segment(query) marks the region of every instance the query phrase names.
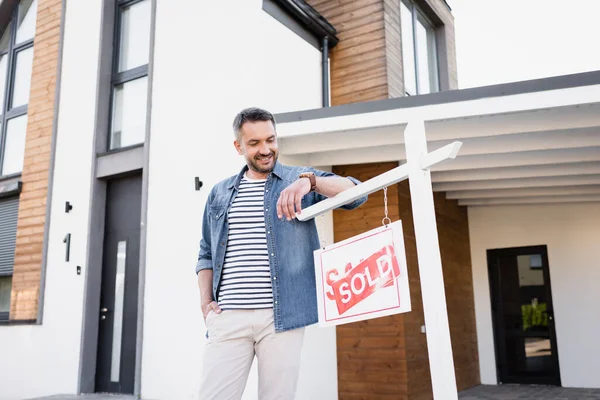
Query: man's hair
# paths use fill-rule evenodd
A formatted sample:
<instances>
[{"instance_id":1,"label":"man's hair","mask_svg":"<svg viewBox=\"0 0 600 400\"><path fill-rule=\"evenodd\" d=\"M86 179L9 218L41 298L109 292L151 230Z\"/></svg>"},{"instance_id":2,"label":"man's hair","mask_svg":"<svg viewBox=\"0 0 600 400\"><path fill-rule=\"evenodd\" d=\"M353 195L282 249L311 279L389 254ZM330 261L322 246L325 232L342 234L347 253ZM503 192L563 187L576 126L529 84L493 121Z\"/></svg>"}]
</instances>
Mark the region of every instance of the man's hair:
<instances>
[{"instance_id":1,"label":"man's hair","mask_svg":"<svg viewBox=\"0 0 600 400\"><path fill-rule=\"evenodd\" d=\"M241 141L241 128L245 122L269 121L273 122L272 123L275 130L276 124L273 114L263 109L255 107L250 107L252 108L247 108L239 112L234 119L233 124L233 129L236 140Z\"/></svg>"}]
</instances>

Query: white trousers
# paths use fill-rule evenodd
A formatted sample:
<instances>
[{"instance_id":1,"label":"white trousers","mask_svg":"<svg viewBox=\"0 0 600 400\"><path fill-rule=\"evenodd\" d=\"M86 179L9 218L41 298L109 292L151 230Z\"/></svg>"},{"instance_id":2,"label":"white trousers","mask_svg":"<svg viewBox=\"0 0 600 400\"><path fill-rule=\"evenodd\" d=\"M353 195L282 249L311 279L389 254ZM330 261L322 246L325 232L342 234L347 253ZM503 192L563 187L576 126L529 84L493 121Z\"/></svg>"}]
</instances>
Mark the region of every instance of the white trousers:
<instances>
[{"instance_id":1,"label":"white trousers","mask_svg":"<svg viewBox=\"0 0 600 400\"><path fill-rule=\"evenodd\" d=\"M201 379L200 400L238 400L242 396L255 354L258 362L258 400L291 400L295 398L304 333L304 327L275 334L272 309L261 310L227 310L217 314L211 311L205 320L208 332L208 339L204 350Z\"/></svg>"}]
</instances>

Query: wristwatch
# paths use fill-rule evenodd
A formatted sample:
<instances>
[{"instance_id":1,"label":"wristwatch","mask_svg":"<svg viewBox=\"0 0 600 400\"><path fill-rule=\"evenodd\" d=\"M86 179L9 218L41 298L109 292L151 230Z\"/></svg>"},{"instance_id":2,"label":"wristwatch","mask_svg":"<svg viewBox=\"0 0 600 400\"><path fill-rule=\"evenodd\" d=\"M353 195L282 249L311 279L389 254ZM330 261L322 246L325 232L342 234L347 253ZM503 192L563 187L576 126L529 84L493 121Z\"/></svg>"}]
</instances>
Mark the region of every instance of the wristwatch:
<instances>
[{"instance_id":1,"label":"wristwatch","mask_svg":"<svg viewBox=\"0 0 600 400\"><path fill-rule=\"evenodd\" d=\"M310 184L311 186L310 191L312 192L316 190L316 178L314 173L312 172L307 172L299 174L298 178L307 178L310 180Z\"/></svg>"}]
</instances>

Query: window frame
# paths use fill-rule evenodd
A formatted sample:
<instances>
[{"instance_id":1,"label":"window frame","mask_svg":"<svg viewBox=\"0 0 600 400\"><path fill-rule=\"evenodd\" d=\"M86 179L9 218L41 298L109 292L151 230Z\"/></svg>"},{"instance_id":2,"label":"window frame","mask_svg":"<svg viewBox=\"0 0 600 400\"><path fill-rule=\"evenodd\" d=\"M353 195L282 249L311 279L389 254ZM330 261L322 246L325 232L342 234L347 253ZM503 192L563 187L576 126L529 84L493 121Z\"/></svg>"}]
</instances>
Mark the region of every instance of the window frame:
<instances>
[{"instance_id":1,"label":"window frame","mask_svg":"<svg viewBox=\"0 0 600 400\"><path fill-rule=\"evenodd\" d=\"M111 67L111 80L109 98L108 125L105 151L108 152L122 151L120 150L143 145L144 142L131 145L115 147L112 146L113 137L114 111L115 91L116 87L141 78L148 77L149 73L149 66L150 58L146 64L130 69L119 72L119 61L121 50L121 32L123 10L133 5L146 1L152 2L150 0L115 0L114 21L113 48ZM152 15L149 22L152 27ZM154 35L151 29L149 34ZM145 95L148 97L149 93Z\"/></svg>"},{"instance_id":2,"label":"window frame","mask_svg":"<svg viewBox=\"0 0 600 400\"><path fill-rule=\"evenodd\" d=\"M10 28L10 33L8 49L0 52L0 56L8 55L7 64L7 68L5 80L4 105L0 112L0 177L4 178L8 176L3 173L3 163L4 163L8 121L15 118L27 115L28 111L29 97L27 104L15 108L11 108L14 92L14 84L16 72L17 55L22 51L33 48L35 37L27 40L21 43L16 43L16 39L18 27L19 7L21 3L19 0L14 8L10 18L5 29ZM22 171L9 175L12 176L20 175ZM6 32L2 30L2 35Z\"/></svg>"},{"instance_id":3,"label":"window frame","mask_svg":"<svg viewBox=\"0 0 600 400\"><path fill-rule=\"evenodd\" d=\"M437 26L433 22L413 0L400 0L411 13L412 27L413 56L416 93L412 94L406 91L406 85L404 82L404 96L418 95L439 92L441 87L440 78L439 52L438 38L436 34ZM428 35L431 34L433 41L433 60L431 60L434 67L435 76L433 80L435 83L435 89L423 94L420 85L420 72L418 56L417 25L419 23L424 26ZM429 50L429 43L425 43L425 47ZM401 48L402 55L404 59L404 52ZM429 80L432 81L432 77L428 76ZM430 65L429 73L433 67ZM405 82L404 77L403 73L403 81ZM401 5L400 12L402 12ZM423 22L419 21L420 18Z\"/></svg>"}]
</instances>

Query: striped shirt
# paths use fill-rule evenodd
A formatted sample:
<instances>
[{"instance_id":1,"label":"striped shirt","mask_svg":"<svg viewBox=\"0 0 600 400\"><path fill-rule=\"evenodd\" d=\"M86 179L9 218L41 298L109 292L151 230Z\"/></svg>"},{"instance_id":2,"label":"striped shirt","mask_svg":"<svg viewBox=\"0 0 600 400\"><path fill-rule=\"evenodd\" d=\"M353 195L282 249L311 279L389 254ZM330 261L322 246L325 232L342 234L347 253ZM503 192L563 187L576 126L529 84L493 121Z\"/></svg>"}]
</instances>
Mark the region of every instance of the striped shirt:
<instances>
[{"instance_id":1,"label":"striped shirt","mask_svg":"<svg viewBox=\"0 0 600 400\"><path fill-rule=\"evenodd\" d=\"M265 179L259 180L251 180L244 176L240 182L239 191L231 206L228 215L229 231L222 278L218 296L219 306L223 309L249 309L272 308L273 300L265 224L264 201Z\"/></svg>"}]
</instances>

